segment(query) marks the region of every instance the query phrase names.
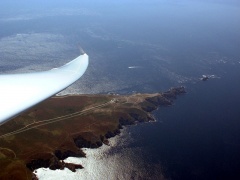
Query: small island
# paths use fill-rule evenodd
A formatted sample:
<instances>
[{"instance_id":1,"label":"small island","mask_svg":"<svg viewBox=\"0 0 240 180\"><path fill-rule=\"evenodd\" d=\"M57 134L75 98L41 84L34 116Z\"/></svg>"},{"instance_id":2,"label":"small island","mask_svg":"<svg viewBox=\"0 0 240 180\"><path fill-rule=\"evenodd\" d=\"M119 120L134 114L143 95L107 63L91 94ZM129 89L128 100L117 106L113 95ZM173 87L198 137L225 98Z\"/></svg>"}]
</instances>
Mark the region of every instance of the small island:
<instances>
[{"instance_id":1,"label":"small island","mask_svg":"<svg viewBox=\"0 0 240 180\"><path fill-rule=\"evenodd\" d=\"M4 124L0 126L0 179L37 179L33 172L35 169L43 167L53 169L51 170L68 168L72 171L83 168L80 164L65 163L63 160L69 157L85 157L85 153L80 148L98 148L103 144L108 144L108 139L119 134L123 126L144 122L154 121L154 117L150 113L161 106L168 106L172 105L174 99L179 95L185 93L185 87L176 87L162 93L146 94L119 95L115 94L101 95L78 95L56 96L50 98Z\"/></svg>"},{"instance_id":2,"label":"small island","mask_svg":"<svg viewBox=\"0 0 240 180\"><path fill-rule=\"evenodd\" d=\"M201 77L200 80L205 81L206 81L210 78L206 75L202 75L202 79Z\"/></svg>"}]
</instances>

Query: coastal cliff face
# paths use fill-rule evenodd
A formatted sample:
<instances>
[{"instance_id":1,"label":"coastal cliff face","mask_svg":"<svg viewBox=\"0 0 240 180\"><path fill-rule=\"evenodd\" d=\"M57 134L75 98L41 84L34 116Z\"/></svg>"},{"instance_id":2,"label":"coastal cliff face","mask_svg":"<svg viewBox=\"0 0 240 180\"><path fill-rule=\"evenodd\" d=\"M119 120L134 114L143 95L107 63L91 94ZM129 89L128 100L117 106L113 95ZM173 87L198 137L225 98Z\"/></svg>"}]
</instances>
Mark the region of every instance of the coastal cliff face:
<instances>
[{"instance_id":1,"label":"coastal cliff face","mask_svg":"<svg viewBox=\"0 0 240 180\"><path fill-rule=\"evenodd\" d=\"M80 165L66 163L62 161L68 157L86 157L81 148L98 148L103 144L108 144L108 139L117 135L121 132L122 126L130 125L143 122L155 121L150 113L161 106L171 106L174 100L178 95L186 93L184 87L172 88L164 93L146 94L135 94L127 96L113 95L75 95L59 97L54 97L49 99L10 121L0 127L0 166L1 170L0 175L0 179L7 179L11 178L24 179L36 178L32 172L36 169L42 167L48 167L53 170L67 168L74 172L77 169L85 168Z\"/></svg>"}]
</instances>

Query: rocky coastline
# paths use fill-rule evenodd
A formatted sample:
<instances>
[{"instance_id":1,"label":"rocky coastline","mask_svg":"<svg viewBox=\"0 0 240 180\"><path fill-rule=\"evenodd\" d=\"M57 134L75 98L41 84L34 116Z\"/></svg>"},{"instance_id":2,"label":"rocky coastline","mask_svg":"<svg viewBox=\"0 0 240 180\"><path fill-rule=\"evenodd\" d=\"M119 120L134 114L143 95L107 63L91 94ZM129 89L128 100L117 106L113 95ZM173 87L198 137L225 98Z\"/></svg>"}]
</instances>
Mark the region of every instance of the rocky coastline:
<instances>
[{"instance_id":1,"label":"rocky coastline","mask_svg":"<svg viewBox=\"0 0 240 180\"><path fill-rule=\"evenodd\" d=\"M154 121L154 117L150 113L155 110L161 106L168 106L172 105L177 96L186 93L185 88L183 87L178 87L176 88L172 88L164 93L160 93L143 95L139 94L132 97L127 97L128 101L123 105L119 105L115 107L114 111L110 114L113 115L116 120L116 125L111 125L111 128L103 129L104 134L100 133L96 133L91 131L87 132L76 133L76 134L71 136L67 141L63 143L57 148L52 151L44 152L35 154L27 157L24 161L26 166L32 173L32 179L37 179L34 173L35 169L42 168L42 167L51 169L52 170L68 168L70 170L74 172L78 169L84 168L82 165L69 163L65 163L63 160L69 157L86 157L85 153L80 149L85 148L98 148L104 144L108 145L108 139L117 135L121 133L122 126L134 125L133 124L145 122ZM118 98L118 99L122 100L118 97L114 97L114 99ZM97 114L99 110L103 111L102 109L98 109ZM112 118L107 116L104 118ZM112 99L113 95L110 95ZM110 107L108 107L103 110L105 110ZM100 131L97 128L96 131Z\"/></svg>"}]
</instances>

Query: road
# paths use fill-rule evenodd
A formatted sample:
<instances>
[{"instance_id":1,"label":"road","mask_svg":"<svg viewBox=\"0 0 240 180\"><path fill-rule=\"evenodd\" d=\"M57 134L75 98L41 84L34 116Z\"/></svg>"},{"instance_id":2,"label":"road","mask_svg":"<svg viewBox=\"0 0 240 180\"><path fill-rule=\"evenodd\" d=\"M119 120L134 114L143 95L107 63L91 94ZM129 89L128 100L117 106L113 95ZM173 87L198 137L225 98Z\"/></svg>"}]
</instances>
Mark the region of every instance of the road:
<instances>
[{"instance_id":1,"label":"road","mask_svg":"<svg viewBox=\"0 0 240 180\"><path fill-rule=\"evenodd\" d=\"M86 114L92 111L106 106L110 104L119 103L123 104L128 103L130 103L129 100L131 98L126 96L124 101L119 101L118 99L114 98L111 100L107 102L90 108L79 111L69 114L62 116L61 116L54 118L43 120L35 122L29 124L24 127L14 131L1 135L0 138L4 138L9 136L21 133L31 129L39 127L56 122L61 121L72 118ZM136 102L130 102L134 104L135 104L139 102L140 100L140 98L138 98L134 101Z\"/></svg>"},{"instance_id":2,"label":"road","mask_svg":"<svg viewBox=\"0 0 240 180\"><path fill-rule=\"evenodd\" d=\"M106 106L110 104L116 103L118 101L115 99L113 99L105 103L80 111L66 115L58 117L45 120L43 120L29 124L22 128L15 131L14 131L1 135L0 138L4 138L9 136L21 133L31 129L46 125L52 123L68 119L83 115L88 113L92 111Z\"/></svg>"}]
</instances>

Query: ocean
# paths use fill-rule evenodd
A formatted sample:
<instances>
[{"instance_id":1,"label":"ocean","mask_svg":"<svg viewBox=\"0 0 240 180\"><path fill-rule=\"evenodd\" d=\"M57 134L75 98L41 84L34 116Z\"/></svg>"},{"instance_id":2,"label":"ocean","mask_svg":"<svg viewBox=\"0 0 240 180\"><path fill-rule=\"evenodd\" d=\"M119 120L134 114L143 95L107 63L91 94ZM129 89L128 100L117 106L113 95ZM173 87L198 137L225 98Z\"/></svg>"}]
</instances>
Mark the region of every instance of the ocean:
<instances>
[{"instance_id":1,"label":"ocean","mask_svg":"<svg viewBox=\"0 0 240 180\"><path fill-rule=\"evenodd\" d=\"M144 154L143 159L149 164L160 164L163 166L165 177L172 179L239 179L240 163L240 156L239 152L240 148L240 124L239 119L240 115L239 106L239 102L240 96L238 92L240 88L239 83L239 68L232 68L232 72L220 79L211 79L205 82L199 82L198 84L187 86L187 94L178 98L172 107L161 108L154 114L158 121L154 124L144 124L133 128L131 134L135 141L135 146L141 146L144 150ZM235 78L233 79L233 74Z\"/></svg>"},{"instance_id":2,"label":"ocean","mask_svg":"<svg viewBox=\"0 0 240 180\"><path fill-rule=\"evenodd\" d=\"M79 55L79 46L83 48L90 57L90 63L87 71L81 79L59 94L78 93L107 93L112 92L121 94L142 93L152 93L166 91L171 87L182 86L186 87L187 94L177 97L172 107L162 107L153 113L157 121L152 123L147 123L126 127L119 137L113 138L111 147L103 147L98 150L86 150L89 154L86 160L80 159L84 164L86 168L74 174L66 170L53 172L42 170L44 177L54 178L63 173L65 178L77 179L81 177L87 179L240 179L240 113L239 109L240 94L240 43L240 3L233 0L229 1L195 1L185 0L180 2L175 0L171 1L162 0L158 1L126 1L110 2L102 0L92 0L88 2L80 2L72 0L67 3L63 1L53 1L46 3L36 1L34 5L29 1L15 5L18 1L0 2L0 73L19 73L45 70L60 66ZM202 74L211 77L206 81L201 81ZM77 161L75 158L68 161Z\"/></svg>"}]
</instances>

